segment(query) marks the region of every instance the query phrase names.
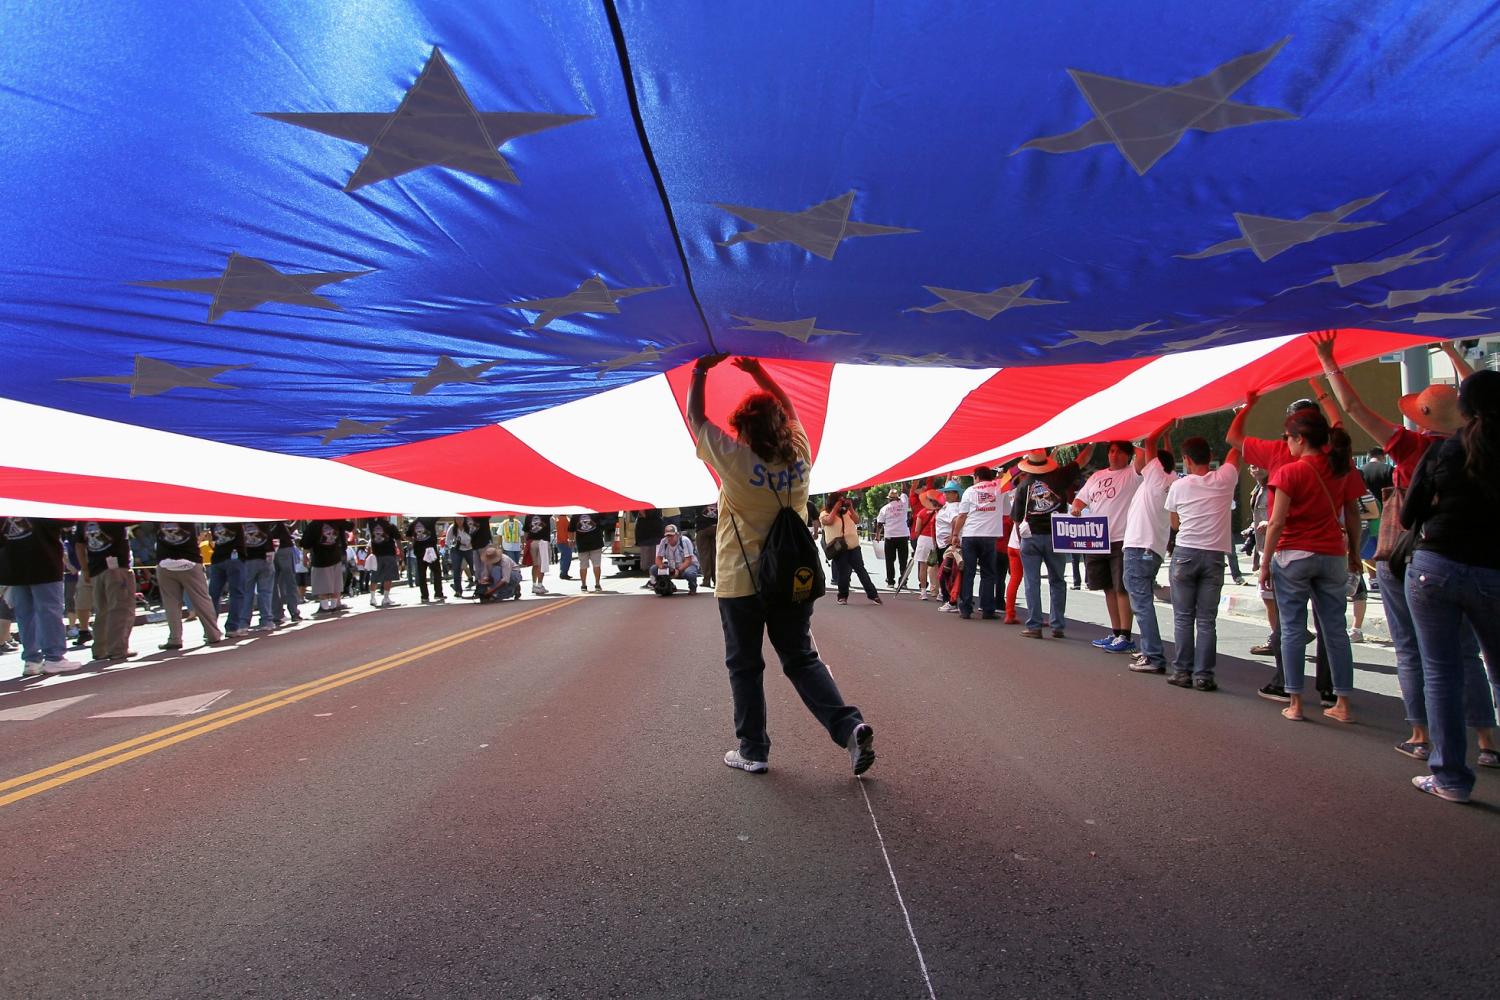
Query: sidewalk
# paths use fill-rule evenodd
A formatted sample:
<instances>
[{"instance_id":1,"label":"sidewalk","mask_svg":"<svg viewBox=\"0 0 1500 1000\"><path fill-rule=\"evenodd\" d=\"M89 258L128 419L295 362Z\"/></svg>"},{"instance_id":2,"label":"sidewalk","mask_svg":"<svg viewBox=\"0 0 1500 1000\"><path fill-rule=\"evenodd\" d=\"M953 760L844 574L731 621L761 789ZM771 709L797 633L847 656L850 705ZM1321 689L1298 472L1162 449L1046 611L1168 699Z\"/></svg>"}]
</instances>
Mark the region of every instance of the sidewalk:
<instances>
[{"instance_id":1,"label":"sidewalk","mask_svg":"<svg viewBox=\"0 0 1500 1000\"><path fill-rule=\"evenodd\" d=\"M1268 621L1266 610L1257 585L1239 586L1227 580L1219 604L1219 615L1241 619L1258 621L1264 623ZM1378 591L1371 591L1368 596L1362 631L1367 641L1371 640L1382 643L1391 642L1381 597ZM1352 625L1352 607L1346 611ZM1246 580L1253 582L1253 577L1246 576Z\"/></svg>"}]
</instances>

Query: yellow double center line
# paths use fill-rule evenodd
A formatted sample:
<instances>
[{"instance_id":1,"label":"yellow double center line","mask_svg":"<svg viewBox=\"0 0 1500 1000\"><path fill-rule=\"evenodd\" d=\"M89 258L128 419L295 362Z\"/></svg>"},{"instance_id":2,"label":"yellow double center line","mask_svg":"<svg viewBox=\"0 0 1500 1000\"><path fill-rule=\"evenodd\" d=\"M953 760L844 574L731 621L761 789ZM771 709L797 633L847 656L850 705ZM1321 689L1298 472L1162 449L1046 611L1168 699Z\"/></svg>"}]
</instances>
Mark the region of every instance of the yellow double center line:
<instances>
[{"instance_id":1,"label":"yellow double center line","mask_svg":"<svg viewBox=\"0 0 1500 1000\"><path fill-rule=\"evenodd\" d=\"M318 679L300 684L241 704L180 723L0 782L0 803L2 807L165 748L395 668L468 641L512 627L584 599L571 597L495 622L446 637Z\"/></svg>"}]
</instances>

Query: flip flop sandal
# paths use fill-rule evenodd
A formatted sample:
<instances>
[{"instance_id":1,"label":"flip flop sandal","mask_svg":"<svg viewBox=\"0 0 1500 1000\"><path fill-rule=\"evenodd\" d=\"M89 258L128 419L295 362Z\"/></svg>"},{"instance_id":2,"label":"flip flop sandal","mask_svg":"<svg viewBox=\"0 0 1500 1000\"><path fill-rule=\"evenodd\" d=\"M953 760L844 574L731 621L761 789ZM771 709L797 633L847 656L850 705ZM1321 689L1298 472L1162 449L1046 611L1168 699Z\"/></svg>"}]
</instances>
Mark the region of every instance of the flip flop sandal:
<instances>
[{"instance_id":1,"label":"flip flop sandal","mask_svg":"<svg viewBox=\"0 0 1500 1000\"><path fill-rule=\"evenodd\" d=\"M1430 753L1430 744L1423 742L1404 741L1393 747L1397 752L1417 760L1425 761L1429 759Z\"/></svg>"},{"instance_id":2,"label":"flip flop sandal","mask_svg":"<svg viewBox=\"0 0 1500 1000\"><path fill-rule=\"evenodd\" d=\"M1483 749L1479 751L1477 762L1479 766L1491 768L1500 768L1500 751L1492 749Z\"/></svg>"}]
</instances>

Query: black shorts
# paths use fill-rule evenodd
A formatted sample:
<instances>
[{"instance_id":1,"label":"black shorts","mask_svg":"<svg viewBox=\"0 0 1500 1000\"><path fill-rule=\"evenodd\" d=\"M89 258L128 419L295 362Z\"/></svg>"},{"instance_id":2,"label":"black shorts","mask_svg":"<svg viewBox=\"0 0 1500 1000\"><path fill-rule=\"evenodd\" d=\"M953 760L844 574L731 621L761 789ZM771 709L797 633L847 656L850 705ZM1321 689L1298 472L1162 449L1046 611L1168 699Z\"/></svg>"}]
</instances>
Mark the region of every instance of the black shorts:
<instances>
[{"instance_id":1,"label":"black shorts","mask_svg":"<svg viewBox=\"0 0 1500 1000\"><path fill-rule=\"evenodd\" d=\"M1123 576L1123 542L1112 542L1109 554L1088 555L1085 560L1085 576L1088 589L1092 591L1124 591Z\"/></svg>"}]
</instances>

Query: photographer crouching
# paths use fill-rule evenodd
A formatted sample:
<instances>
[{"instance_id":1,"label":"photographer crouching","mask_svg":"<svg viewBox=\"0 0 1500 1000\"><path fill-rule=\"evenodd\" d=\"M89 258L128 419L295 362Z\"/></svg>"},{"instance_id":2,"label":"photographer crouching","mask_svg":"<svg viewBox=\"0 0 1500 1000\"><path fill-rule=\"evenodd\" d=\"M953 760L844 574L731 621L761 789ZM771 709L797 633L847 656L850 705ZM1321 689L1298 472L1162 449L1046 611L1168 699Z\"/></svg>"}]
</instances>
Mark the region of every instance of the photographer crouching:
<instances>
[{"instance_id":1,"label":"photographer crouching","mask_svg":"<svg viewBox=\"0 0 1500 1000\"><path fill-rule=\"evenodd\" d=\"M700 572L692 541L680 533L677 524L667 523L664 529L664 534L656 549L655 561L650 570L652 585L658 596L669 596L676 591L673 579L687 580L689 594L696 594L698 577Z\"/></svg>"}]
</instances>

